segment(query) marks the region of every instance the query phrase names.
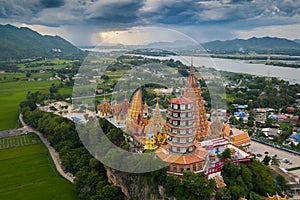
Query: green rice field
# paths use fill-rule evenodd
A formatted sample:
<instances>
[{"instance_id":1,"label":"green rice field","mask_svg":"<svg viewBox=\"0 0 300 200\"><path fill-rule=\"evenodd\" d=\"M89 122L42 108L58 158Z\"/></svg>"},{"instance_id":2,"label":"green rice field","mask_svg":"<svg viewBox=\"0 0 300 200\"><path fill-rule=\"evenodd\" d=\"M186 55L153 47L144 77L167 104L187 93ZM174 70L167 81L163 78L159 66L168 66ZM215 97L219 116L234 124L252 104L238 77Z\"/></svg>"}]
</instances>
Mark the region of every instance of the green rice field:
<instances>
[{"instance_id":1,"label":"green rice field","mask_svg":"<svg viewBox=\"0 0 300 200\"><path fill-rule=\"evenodd\" d=\"M47 149L37 136L30 132L28 135L24 135L0 139L0 163L0 200L29 200L38 199L45 200L49 199L54 200L58 199L65 200L71 200L76 199L75 190L73 184L64 179L57 171Z\"/></svg>"},{"instance_id":2,"label":"green rice field","mask_svg":"<svg viewBox=\"0 0 300 200\"><path fill-rule=\"evenodd\" d=\"M52 83L58 84L60 82L58 81L12 81L14 82L9 82L1 83L0 86L0 130L12 129L18 127L19 125L18 119L19 109L19 103L25 100L27 95L28 91L35 92L35 91L48 92L50 87Z\"/></svg>"}]
</instances>

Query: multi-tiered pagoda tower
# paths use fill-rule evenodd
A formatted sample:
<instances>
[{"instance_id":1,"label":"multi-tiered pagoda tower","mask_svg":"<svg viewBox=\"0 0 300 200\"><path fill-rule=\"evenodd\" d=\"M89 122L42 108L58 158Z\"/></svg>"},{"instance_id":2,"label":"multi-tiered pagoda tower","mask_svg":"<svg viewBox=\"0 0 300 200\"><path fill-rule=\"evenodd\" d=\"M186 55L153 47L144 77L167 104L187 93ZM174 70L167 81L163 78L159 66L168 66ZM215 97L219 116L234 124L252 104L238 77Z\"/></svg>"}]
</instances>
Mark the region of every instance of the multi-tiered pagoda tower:
<instances>
[{"instance_id":1,"label":"multi-tiered pagoda tower","mask_svg":"<svg viewBox=\"0 0 300 200\"><path fill-rule=\"evenodd\" d=\"M200 86L195 75L195 70L193 64L191 64L190 70L190 74L187 80L187 85L184 91L184 97L188 98L193 101L194 113L195 118L195 122L196 138L200 140L204 140L202 139L207 136L208 130L208 121L207 121L205 109L204 104L202 99Z\"/></svg>"},{"instance_id":2,"label":"multi-tiered pagoda tower","mask_svg":"<svg viewBox=\"0 0 300 200\"><path fill-rule=\"evenodd\" d=\"M183 171L187 171L200 172L203 168L205 160L205 156L207 155L206 151L199 146L195 146L195 117L194 110L193 101L185 97L181 97L170 100L170 107L168 108L167 123L167 132L169 136L169 140L168 145L163 146L157 150L157 154L160 158L166 162L171 164L167 167L168 173L182 174Z\"/></svg>"}]
</instances>

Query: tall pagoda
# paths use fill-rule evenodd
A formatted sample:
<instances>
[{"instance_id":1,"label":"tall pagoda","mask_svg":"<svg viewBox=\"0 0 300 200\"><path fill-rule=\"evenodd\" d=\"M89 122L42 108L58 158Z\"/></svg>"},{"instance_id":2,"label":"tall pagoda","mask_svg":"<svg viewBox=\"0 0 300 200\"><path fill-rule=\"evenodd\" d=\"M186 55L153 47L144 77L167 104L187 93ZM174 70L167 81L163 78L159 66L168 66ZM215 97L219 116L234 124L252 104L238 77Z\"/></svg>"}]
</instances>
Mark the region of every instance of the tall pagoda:
<instances>
[{"instance_id":1,"label":"tall pagoda","mask_svg":"<svg viewBox=\"0 0 300 200\"><path fill-rule=\"evenodd\" d=\"M188 171L199 172L203 169L205 160L207 153L202 147L195 145L195 117L194 112L193 101L187 98L183 97L178 97L170 100L170 105L168 109L167 120L167 133L169 136L169 140L168 144L163 146L156 151L156 154L164 161L171 164L167 167L168 173L174 173L179 175L183 173L183 171Z\"/></svg>"},{"instance_id":2,"label":"tall pagoda","mask_svg":"<svg viewBox=\"0 0 300 200\"><path fill-rule=\"evenodd\" d=\"M143 113L142 96L142 91L140 87L134 95L131 102L129 112L128 110L129 116L133 119L137 120L143 117Z\"/></svg>"},{"instance_id":3,"label":"tall pagoda","mask_svg":"<svg viewBox=\"0 0 300 200\"><path fill-rule=\"evenodd\" d=\"M158 99L156 101L156 105L155 110L153 114L153 116L151 120L152 122L151 121L151 125L153 128L153 133L156 134L160 132L163 127L163 126L165 122L160 112L159 108Z\"/></svg>"},{"instance_id":4,"label":"tall pagoda","mask_svg":"<svg viewBox=\"0 0 300 200\"><path fill-rule=\"evenodd\" d=\"M144 120L143 113L144 107L142 101L142 91L141 86L135 93L132 98L128 112L128 117L126 120L126 127L131 133L131 134L139 136L145 136L145 132L146 134L148 127L149 129L149 120L145 119ZM144 143L145 137L143 137L141 142ZM148 110L148 105L147 108Z\"/></svg>"},{"instance_id":5,"label":"tall pagoda","mask_svg":"<svg viewBox=\"0 0 300 200\"><path fill-rule=\"evenodd\" d=\"M204 104L202 98L200 86L195 75L195 70L192 62L190 69L190 74L187 80L187 85L184 91L184 97L188 98L193 101L194 113L195 118L195 122L196 138L200 140L204 140L202 139L207 136L208 130L208 121L207 121L205 109Z\"/></svg>"}]
</instances>

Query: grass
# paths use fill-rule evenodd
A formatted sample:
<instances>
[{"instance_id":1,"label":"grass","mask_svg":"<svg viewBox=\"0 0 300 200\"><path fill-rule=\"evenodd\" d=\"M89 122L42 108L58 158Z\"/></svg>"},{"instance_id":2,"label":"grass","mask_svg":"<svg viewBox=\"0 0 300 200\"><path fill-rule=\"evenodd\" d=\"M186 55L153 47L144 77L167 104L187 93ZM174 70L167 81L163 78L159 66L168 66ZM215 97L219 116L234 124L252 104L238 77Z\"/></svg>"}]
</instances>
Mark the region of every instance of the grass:
<instances>
[{"instance_id":1,"label":"grass","mask_svg":"<svg viewBox=\"0 0 300 200\"><path fill-rule=\"evenodd\" d=\"M73 88L60 88L58 91L59 94L62 95L70 95L71 96L73 92Z\"/></svg>"},{"instance_id":2,"label":"grass","mask_svg":"<svg viewBox=\"0 0 300 200\"><path fill-rule=\"evenodd\" d=\"M12 137L0 138L0 149L3 149L16 147L29 145L34 144L36 144L38 140L34 137L35 136L31 134L29 135L23 135Z\"/></svg>"},{"instance_id":3,"label":"grass","mask_svg":"<svg viewBox=\"0 0 300 200\"><path fill-rule=\"evenodd\" d=\"M35 92L35 91L48 92L50 87L52 83L58 84L60 82L58 81L14 81L16 82L11 82L1 83L0 88L0 130L12 129L18 127L19 123L18 122L19 107L19 103L25 100L28 91Z\"/></svg>"},{"instance_id":4,"label":"grass","mask_svg":"<svg viewBox=\"0 0 300 200\"><path fill-rule=\"evenodd\" d=\"M60 69L64 68L69 64L71 65L72 63L76 61L77 60L68 60L52 59L54 60L42 61L38 61L30 62L31 66L32 64L35 67L27 67L26 68L25 63L19 64L18 63L18 67L24 70L38 70L55 69ZM54 65L47 65L47 63L50 63ZM38 66L35 66L35 64Z\"/></svg>"},{"instance_id":5,"label":"grass","mask_svg":"<svg viewBox=\"0 0 300 200\"><path fill-rule=\"evenodd\" d=\"M42 199L44 200L49 199L60 199L69 200L76 199L75 190L73 184L62 178L56 169L46 148L36 135L29 134L25 136L29 142L35 137L36 142L35 143L17 147L0 150L0 199L7 200L16 200L23 199L21 200ZM15 140L10 138L11 141Z\"/></svg>"},{"instance_id":6,"label":"grass","mask_svg":"<svg viewBox=\"0 0 300 200\"><path fill-rule=\"evenodd\" d=\"M0 73L0 82L3 83L7 82L16 81L16 79L19 79L20 81L24 80L24 81L28 79L26 76L26 73ZM37 79L41 78L46 79L52 77L52 73L31 73L30 77L28 78L33 79Z\"/></svg>"}]
</instances>

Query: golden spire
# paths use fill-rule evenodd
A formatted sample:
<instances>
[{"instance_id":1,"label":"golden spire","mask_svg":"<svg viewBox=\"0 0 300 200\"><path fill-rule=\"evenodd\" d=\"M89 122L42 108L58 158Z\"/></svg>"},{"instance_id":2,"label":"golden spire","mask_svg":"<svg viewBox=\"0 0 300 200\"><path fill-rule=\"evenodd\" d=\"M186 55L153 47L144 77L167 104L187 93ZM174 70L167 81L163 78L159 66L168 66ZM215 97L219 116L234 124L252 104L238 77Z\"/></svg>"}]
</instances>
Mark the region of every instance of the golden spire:
<instances>
[{"instance_id":1,"label":"golden spire","mask_svg":"<svg viewBox=\"0 0 300 200\"><path fill-rule=\"evenodd\" d=\"M129 115L132 119L136 119L136 120L141 117L143 117L143 113L142 96L142 91L141 86L133 96L130 107L129 111Z\"/></svg>"}]
</instances>

